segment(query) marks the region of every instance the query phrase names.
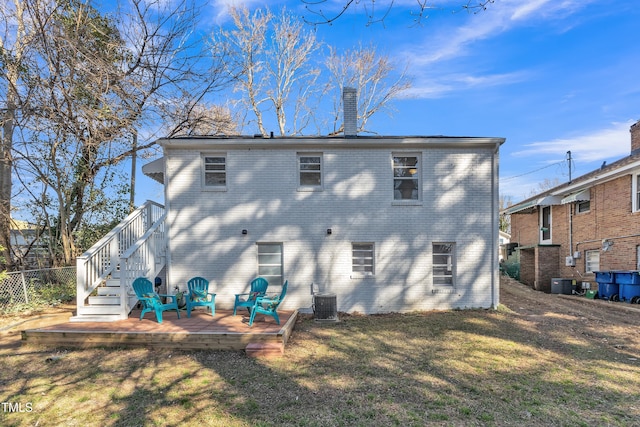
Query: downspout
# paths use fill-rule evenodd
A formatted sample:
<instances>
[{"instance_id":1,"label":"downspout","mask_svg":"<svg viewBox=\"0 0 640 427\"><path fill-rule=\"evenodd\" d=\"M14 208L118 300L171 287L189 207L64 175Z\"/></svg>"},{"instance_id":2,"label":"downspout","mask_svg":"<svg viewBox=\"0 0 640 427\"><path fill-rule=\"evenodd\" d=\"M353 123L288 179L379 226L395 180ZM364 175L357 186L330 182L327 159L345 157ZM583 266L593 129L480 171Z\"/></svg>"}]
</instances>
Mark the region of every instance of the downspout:
<instances>
[{"instance_id":1,"label":"downspout","mask_svg":"<svg viewBox=\"0 0 640 427\"><path fill-rule=\"evenodd\" d=\"M572 241L573 225L572 221L573 215L573 204L570 203L569 206L569 256L573 256L573 245Z\"/></svg>"},{"instance_id":2,"label":"downspout","mask_svg":"<svg viewBox=\"0 0 640 427\"><path fill-rule=\"evenodd\" d=\"M573 225L572 221L573 217L573 208L574 204L570 202L569 207L569 242L568 240L569 246L569 253L568 255L572 257L574 252L573 251L572 237L573 229ZM573 183L572 182L572 175L571 177L572 169L572 160L571 151L567 151L567 158L569 174L569 184ZM575 261L573 264L575 265Z\"/></svg>"},{"instance_id":3,"label":"downspout","mask_svg":"<svg viewBox=\"0 0 640 427\"><path fill-rule=\"evenodd\" d=\"M499 150L500 144L496 144L493 156L492 169L492 190L495 194L492 194L492 216L494 221L497 221L492 228L491 261L492 304L492 309L497 309L499 304L499 291L500 281L498 260L499 234L499 181L498 177L499 169Z\"/></svg>"}]
</instances>

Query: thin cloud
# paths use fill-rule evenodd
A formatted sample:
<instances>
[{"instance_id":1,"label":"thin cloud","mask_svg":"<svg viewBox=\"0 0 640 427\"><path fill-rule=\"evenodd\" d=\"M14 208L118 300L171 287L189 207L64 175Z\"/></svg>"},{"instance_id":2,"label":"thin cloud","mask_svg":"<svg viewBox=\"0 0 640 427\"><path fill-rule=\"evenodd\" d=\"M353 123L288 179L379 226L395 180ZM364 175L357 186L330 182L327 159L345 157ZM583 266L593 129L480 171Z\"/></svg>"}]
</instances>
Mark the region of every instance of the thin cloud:
<instances>
[{"instance_id":1,"label":"thin cloud","mask_svg":"<svg viewBox=\"0 0 640 427\"><path fill-rule=\"evenodd\" d=\"M220 24L226 21L230 18L229 9L234 8L244 8L251 9L255 6L264 6L265 1L257 0L212 0L211 5L214 11L214 19L217 24Z\"/></svg>"},{"instance_id":2,"label":"thin cloud","mask_svg":"<svg viewBox=\"0 0 640 427\"><path fill-rule=\"evenodd\" d=\"M587 162L599 161L604 159L622 157L629 154L630 150L630 140L629 129L633 121L619 123L612 123L610 127L596 131L592 133L569 138L561 138L548 141L535 142L523 146L527 148L511 154L516 157L522 157L534 155L552 155L557 157L561 157L565 155L567 151L572 151L572 156L576 161Z\"/></svg>"},{"instance_id":3,"label":"thin cloud","mask_svg":"<svg viewBox=\"0 0 640 427\"><path fill-rule=\"evenodd\" d=\"M445 73L426 77L424 76L414 82L413 86L402 95L409 98L438 98L455 91L463 91L478 88L485 88L508 85L524 81L529 78L530 72L514 72L509 73L478 75L462 74L449 74Z\"/></svg>"},{"instance_id":4,"label":"thin cloud","mask_svg":"<svg viewBox=\"0 0 640 427\"><path fill-rule=\"evenodd\" d=\"M464 58L472 54L475 45L480 41L494 38L517 27L530 26L541 20L559 21L595 0L530 0L526 2L519 0L504 0L490 6L488 10L479 15L474 15L463 21L466 25L455 27L462 21L455 18L447 18L446 25L435 34L431 33L423 43L414 42L398 56L409 59L412 74L419 77L414 80L414 87L404 95L416 98L438 98L452 92L467 90L471 88L504 86L525 81L536 73L530 70L496 74L483 74L476 64L470 67L464 65ZM479 73L475 75L456 72L462 68Z\"/></svg>"},{"instance_id":5,"label":"thin cloud","mask_svg":"<svg viewBox=\"0 0 640 427\"><path fill-rule=\"evenodd\" d=\"M495 37L513 28L525 25L531 25L538 20L561 19L584 7L595 0L568 0L564 1L552 0L529 0L525 2L521 0L505 0L490 6L488 10L480 15L475 15L466 21L466 25L456 28L451 28L457 21L452 19L448 27L442 29L439 34L429 37L423 44L422 48L416 50L414 45L404 53L405 57L411 57L413 63L417 66L427 66L435 63L467 55L473 44L479 41ZM411 52L421 52L420 56Z\"/></svg>"}]
</instances>

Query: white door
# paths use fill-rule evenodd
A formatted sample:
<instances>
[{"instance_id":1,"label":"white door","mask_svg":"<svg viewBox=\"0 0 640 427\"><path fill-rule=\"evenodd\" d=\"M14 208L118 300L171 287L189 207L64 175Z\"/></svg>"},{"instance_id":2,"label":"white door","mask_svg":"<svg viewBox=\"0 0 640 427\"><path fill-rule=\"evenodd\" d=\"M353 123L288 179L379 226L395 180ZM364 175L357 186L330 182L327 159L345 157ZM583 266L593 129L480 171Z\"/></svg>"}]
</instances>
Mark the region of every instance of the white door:
<instances>
[{"instance_id":1,"label":"white door","mask_svg":"<svg viewBox=\"0 0 640 427\"><path fill-rule=\"evenodd\" d=\"M540 222L539 220L540 228L540 244L550 244L552 241L551 235L552 219L551 210L552 212L551 206L543 206L540 210Z\"/></svg>"}]
</instances>

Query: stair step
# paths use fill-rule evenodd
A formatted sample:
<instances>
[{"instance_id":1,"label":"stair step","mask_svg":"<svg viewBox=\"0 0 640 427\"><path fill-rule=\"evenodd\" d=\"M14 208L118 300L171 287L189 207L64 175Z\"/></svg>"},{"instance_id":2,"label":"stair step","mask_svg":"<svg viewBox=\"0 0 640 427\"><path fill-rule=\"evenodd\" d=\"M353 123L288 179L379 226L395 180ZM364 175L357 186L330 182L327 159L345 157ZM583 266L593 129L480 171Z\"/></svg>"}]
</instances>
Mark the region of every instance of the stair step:
<instances>
[{"instance_id":1,"label":"stair step","mask_svg":"<svg viewBox=\"0 0 640 427\"><path fill-rule=\"evenodd\" d=\"M246 355L250 357L278 357L284 355L284 344L277 342L258 342L254 343L250 343L246 346L245 351Z\"/></svg>"},{"instance_id":2,"label":"stair step","mask_svg":"<svg viewBox=\"0 0 640 427\"><path fill-rule=\"evenodd\" d=\"M118 315L122 314L123 309L118 305L98 305L94 306L83 306L77 307L77 316L92 315Z\"/></svg>"},{"instance_id":3,"label":"stair step","mask_svg":"<svg viewBox=\"0 0 640 427\"><path fill-rule=\"evenodd\" d=\"M81 316L74 316L70 317L69 321L72 322L112 322L126 319L126 317L119 315L83 315Z\"/></svg>"},{"instance_id":4,"label":"stair step","mask_svg":"<svg viewBox=\"0 0 640 427\"><path fill-rule=\"evenodd\" d=\"M107 287L120 287L120 279L118 278L111 278L106 280L105 285Z\"/></svg>"},{"instance_id":5,"label":"stair step","mask_svg":"<svg viewBox=\"0 0 640 427\"><path fill-rule=\"evenodd\" d=\"M102 286L97 288L96 289L98 296L118 296L121 294L121 290L122 289L113 287Z\"/></svg>"},{"instance_id":6,"label":"stair step","mask_svg":"<svg viewBox=\"0 0 640 427\"><path fill-rule=\"evenodd\" d=\"M120 303L120 296L92 296L88 297L89 305L93 306L94 305L119 305Z\"/></svg>"}]
</instances>

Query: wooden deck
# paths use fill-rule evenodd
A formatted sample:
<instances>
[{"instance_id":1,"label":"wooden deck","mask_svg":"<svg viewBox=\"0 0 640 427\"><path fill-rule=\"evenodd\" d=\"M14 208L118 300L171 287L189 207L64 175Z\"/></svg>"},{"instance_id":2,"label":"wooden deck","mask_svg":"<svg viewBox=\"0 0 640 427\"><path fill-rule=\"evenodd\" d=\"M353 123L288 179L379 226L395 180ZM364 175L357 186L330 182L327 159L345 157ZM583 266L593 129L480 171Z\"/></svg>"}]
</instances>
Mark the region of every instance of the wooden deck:
<instances>
[{"instance_id":1,"label":"wooden deck","mask_svg":"<svg viewBox=\"0 0 640 427\"><path fill-rule=\"evenodd\" d=\"M181 311L179 320L175 311L164 311L162 324L157 323L154 313L146 313L143 320L139 320L140 310L133 310L128 319L114 322L70 322L22 331L22 343L61 347L149 347L173 349L246 350L257 355L266 355L270 353L282 353L291 334L298 314L297 310L278 312L281 324L277 325L272 317L264 317L263 321L258 321L258 315L252 327L243 321L243 314L233 315L232 310L216 310L215 318L203 310L192 311L191 318L186 318L186 311Z\"/></svg>"}]
</instances>

